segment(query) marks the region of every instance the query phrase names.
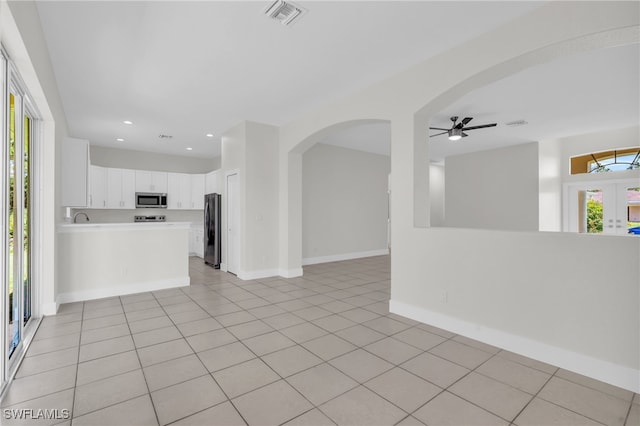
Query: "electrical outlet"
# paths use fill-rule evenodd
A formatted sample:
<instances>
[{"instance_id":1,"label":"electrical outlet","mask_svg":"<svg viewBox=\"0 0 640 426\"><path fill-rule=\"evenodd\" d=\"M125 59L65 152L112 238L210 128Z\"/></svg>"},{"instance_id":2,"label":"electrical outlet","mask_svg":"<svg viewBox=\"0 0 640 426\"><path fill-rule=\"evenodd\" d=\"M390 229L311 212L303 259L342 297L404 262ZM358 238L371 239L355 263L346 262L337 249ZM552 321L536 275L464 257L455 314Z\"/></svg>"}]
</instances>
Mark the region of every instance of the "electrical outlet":
<instances>
[{"instance_id":1,"label":"electrical outlet","mask_svg":"<svg viewBox=\"0 0 640 426\"><path fill-rule=\"evenodd\" d=\"M444 291L442 294L442 302L444 303L448 303L448 291Z\"/></svg>"}]
</instances>

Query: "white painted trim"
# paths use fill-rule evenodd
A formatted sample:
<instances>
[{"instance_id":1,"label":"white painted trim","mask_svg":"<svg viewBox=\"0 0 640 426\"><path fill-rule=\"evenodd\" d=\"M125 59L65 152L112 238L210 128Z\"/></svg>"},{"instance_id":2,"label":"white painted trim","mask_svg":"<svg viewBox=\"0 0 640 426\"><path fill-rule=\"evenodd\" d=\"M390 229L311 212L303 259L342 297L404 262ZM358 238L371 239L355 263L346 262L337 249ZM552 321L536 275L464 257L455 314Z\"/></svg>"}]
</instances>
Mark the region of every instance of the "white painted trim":
<instances>
[{"instance_id":1,"label":"white painted trim","mask_svg":"<svg viewBox=\"0 0 640 426\"><path fill-rule=\"evenodd\" d=\"M227 267L225 263L221 263L220 266L220 271L224 272L228 272Z\"/></svg>"},{"instance_id":2,"label":"white painted trim","mask_svg":"<svg viewBox=\"0 0 640 426\"><path fill-rule=\"evenodd\" d=\"M63 293L59 294L56 301L57 304L67 303L90 300L146 292L186 286L190 286L190 276L182 277L163 280L135 283L120 285L111 287Z\"/></svg>"},{"instance_id":3,"label":"white painted trim","mask_svg":"<svg viewBox=\"0 0 640 426\"><path fill-rule=\"evenodd\" d=\"M59 307L59 303L57 302L53 302L51 303L43 303L40 308L43 316L55 315L57 312Z\"/></svg>"},{"instance_id":4,"label":"white painted trim","mask_svg":"<svg viewBox=\"0 0 640 426\"><path fill-rule=\"evenodd\" d=\"M240 271L237 276L243 280L251 280L270 277L278 276L280 272L276 269L264 269L266 270L250 271Z\"/></svg>"},{"instance_id":5,"label":"white painted trim","mask_svg":"<svg viewBox=\"0 0 640 426\"><path fill-rule=\"evenodd\" d=\"M629 390L636 393L640 392L640 370L634 369L598 359L582 354L520 336L483 326L436 312L420 308L402 302L391 300L389 306L390 312L458 334L528 357Z\"/></svg>"},{"instance_id":6,"label":"white painted trim","mask_svg":"<svg viewBox=\"0 0 640 426\"><path fill-rule=\"evenodd\" d=\"M302 265L308 265L331 262L348 260L369 257L385 255L389 255L389 248L384 248L386 249L382 249L360 252L356 252L340 254L324 256L317 257L311 258L306 258L302 259Z\"/></svg>"},{"instance_id":7,"label":"white painted trim","mask_svg":"<svg viewBox=\"0 0 640 426\"><path fill-rule=\"evenodd\" d=\"M303 276L303 269L301 268L295 268L293 269L281 269L278 271L278 275L284 278L293 278Z\"/></svg>"}]
</instances>

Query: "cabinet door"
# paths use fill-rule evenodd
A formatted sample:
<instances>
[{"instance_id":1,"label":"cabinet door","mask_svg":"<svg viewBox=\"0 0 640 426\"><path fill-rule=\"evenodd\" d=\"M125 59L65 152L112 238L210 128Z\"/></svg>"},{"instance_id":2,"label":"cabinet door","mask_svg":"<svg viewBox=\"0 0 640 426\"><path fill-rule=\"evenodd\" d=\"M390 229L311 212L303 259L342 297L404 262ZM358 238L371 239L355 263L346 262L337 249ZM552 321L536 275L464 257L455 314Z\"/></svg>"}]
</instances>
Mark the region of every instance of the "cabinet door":
<instances>
[{"instance_id":1,"label":"cabinet door","mask_svg":"<svg viewBox=\"0 0 640 426\"><path fill-rule=\"evenodd\" d=\"M180 174L176 173L168 173L167 176L168 187L167 190L167 205L168 209L179 209L181 202L181 195Z\"/></svg>"},{"instance_id":2,"label":"cabinet door","mask_svg":"<svg viewBox=\"0 0 640 426\"><path fill-rule=\"evenodd\" d=\"M190 209L204 209L205 180L205 176L202 174L195 174L191 176L191 200Z\"/></svg>"},{"instance_id":3,"label":"cabinet door","mask_svg":"<svg viewBox=\"0 0 640 426\"><path fill-rule=\"evenodd\" d=\"M220 193L218 182L218 171L212 171L214 172L207 173L205 176L205 194L216 193Z\"/></svg>"},{"instance_id":4,"label":"cabinet door","mask_svg":"<svg viewBox=\"0 0 640 426\"><path fill-rule=\"evenodd\" d=\"M107 208L116 209L123 208L122 203L122 169L107 168L106 171Z\"/></svg>"},{"instance_id":5,"label":"cabinet door","mask_svg":"<svg viewBox=\"0 0 640 426\"><path fill-rule=\"evenodd\" d=\"M152 192L151 188L152 186L152 177L150 171L145 171L135 170L135 192Z\"/></svg>"},{"instance_id":6,"label":"cabinet door","mask_svg":"<svg viewBox=\"0 0 640 426\"><path fill-rule=\"evenodd\" d=\"M63 140L61 157L62 201L62 206L69 207L88 207L88 201L89 160L89 142L86 140L68 138Z\"/></svg>"},{"instance_id":7,"label":"cabinet door","mask_svg":"<svg viewBox=\"0 0 640 426\"><path fill-rule=\"evenodd\" d=\"M121 197L122 203L122 208L129 209L135 209L135 171L123 169L122 172L122 193Z\"/></svg>"},{"instance_id":8,"label":"cabinet door","mask_svg":"<svg viewBox=\"0 0 640 426\"><path fill-rule=\"evenodd\" d=\"M106 169L98 166L90 166L90 199L89 208L106 208L107 204Z\"/></svg>"},{"instance_id":9,"label":"cabinet door","mask_svg":"<svg viewBox=\"0 0 640 426\"><path fill-rule=\"evenodd\" d=\"M164 172L160 172L152 171L151 174L151 188L150 192L163 193L168 193L168 173Z\"/></svg>"},{"instance_id":10,"label":"cabinet door","mask_svg":"<svg viewBox=\"0 0 640 426\"><path fill-rule=\"evenodd\" d=\"M180 200L180 209L191 209L191 174L179 174L180 190L181 197Z\"/></svg>"}]
</instances>

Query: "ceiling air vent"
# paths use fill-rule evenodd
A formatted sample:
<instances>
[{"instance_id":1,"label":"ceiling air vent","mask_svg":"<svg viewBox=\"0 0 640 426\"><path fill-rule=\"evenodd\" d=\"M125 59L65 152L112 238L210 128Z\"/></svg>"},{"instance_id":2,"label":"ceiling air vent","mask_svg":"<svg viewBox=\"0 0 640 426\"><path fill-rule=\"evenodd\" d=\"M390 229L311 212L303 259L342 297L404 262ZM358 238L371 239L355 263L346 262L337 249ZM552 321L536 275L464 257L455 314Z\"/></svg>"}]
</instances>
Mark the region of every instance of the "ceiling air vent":
<instances>
[{"instance_id":1,"label":"ceiling air vent","mask_svg":"<svg viewBox=\"0 0 640 426\"><path fill-rule=\"evenodd\" d=\"M518 120L505 123L505 125L511 127L515 127L522 126L528 124L528 122L524 120L520 119L522 120Z\"/></svg>"},{"instance_id":2,"label":"ceiling air vent","mask_svg":"<svg viewBox=\"0 0 640 426\"><path fill-rule=\"evenodd\" d=\"M276 0L264 11L265 15L279 22L284 25L290 25L298 18L303 14L304 10L301 8L290 3L286 2L282 0Z\"/></svg>"}]
</instances>

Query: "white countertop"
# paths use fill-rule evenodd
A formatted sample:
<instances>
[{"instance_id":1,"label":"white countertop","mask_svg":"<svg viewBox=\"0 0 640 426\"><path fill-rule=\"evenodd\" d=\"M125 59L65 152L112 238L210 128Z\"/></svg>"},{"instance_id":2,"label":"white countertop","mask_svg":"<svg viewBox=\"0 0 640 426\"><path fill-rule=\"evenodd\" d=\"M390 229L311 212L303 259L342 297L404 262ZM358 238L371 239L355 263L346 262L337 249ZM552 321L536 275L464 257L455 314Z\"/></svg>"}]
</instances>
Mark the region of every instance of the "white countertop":
<instances>
[{"instance_id":1,"label":"white countertop","mask_svg":"<svg viewBox=\"0 0 640 426\"><path fill-rule=\"evenodd\" d=\"M84 222L80 223L63 223L58 225L58 232L84 232L107 231L127 231L150 230L188 229L192 226L192 222L139 222L117 223L101 223Z\"/></svg>"}]
</instances>

